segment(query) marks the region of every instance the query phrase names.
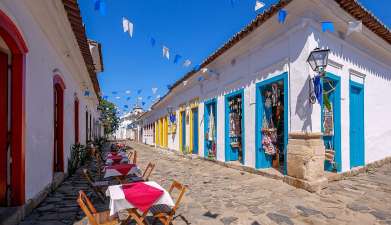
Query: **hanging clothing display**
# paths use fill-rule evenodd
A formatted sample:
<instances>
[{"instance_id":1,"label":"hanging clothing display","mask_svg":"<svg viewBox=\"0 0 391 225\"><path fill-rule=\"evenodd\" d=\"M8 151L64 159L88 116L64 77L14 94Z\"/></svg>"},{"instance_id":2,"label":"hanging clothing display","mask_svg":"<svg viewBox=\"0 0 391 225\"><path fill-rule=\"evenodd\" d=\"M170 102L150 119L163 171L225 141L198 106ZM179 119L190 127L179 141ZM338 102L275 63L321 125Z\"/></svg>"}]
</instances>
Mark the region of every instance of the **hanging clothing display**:
<instances>
[{"instance_id":1,"label":"hanging clothing display","mask_svg":"<svg viewBox=\"0 0 391 225\"><path fill-rule=\"evenodd\" d=\"M230 143L231 147L236 148L241 148L241 144L242 128L241 126L242 122L242 98L239 96L229 100L229 131Z\"/></svg>"},{"instance_id":2,"label":"hanging clothing display","mask_svg":"<svg viewBox=\"0 0 391 225\"><path fill-rule=\"evenodd\" d=\"M333 114L333 110L331 105L330 110L327 109L327 107L324 107L323 114L323 127L324 129L323 134L326 136L333 136L334 134Z\"/></svg>"},{"instance_id":3,"label":"hanging clothing display","mask_svg":"<svg viewBox=\"0 0 391 225\"><path fill-rule=\"evenodd\" d=\"M213 107L211 103L210 107L209 116L208 133L208 140L210 141L214 141L215 139L215 120L213 111Z\"/></svg>"}]
</instances>

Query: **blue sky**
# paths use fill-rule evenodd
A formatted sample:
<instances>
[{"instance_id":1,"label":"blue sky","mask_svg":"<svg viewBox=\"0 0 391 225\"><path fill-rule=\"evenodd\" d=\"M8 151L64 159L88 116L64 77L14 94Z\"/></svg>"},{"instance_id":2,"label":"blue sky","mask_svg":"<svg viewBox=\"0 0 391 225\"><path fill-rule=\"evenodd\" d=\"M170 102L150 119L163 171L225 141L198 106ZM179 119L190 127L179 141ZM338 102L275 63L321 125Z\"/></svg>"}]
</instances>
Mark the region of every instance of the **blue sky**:
<instances>
[{"instance_id":1,"label":"blue sky","mask_svg":"<svg viewBox=\"0 0 391 225\"><path fill-rule=\"evenodd\" d=\"M235 4L231 5L230 0L155 0L106 0L106 14L102 15L94 9L94 0L79 0L83 19L86 26L88 37L98 41L102 44L103 56L105 71L99 75L100 86L104 94L109 96L109 100L115 103L122 109L128 104L131 109L139 96L146 102L145 108L149 108L152 99L156 99L157 95L163 96L167 91L167 85L173 83L191 69L193 65L201 63L204 59L218 48L256 16L256 15L278 0L263 0L266 6L257 12L254 11L255 0L233 0ZM390 28L391 22L391 15L387 11L391 6L391 0L359 0L365 7L370 10L384 23ZM134 32L133 39L123 32L122 23L122 17L128 18L134 25ZM182 62L174 65L173 60L175 54L181 54L182 60L189 59L194 63L189 68L182 67ZM162 57L162 44L170 48L170 61ZM155 47L151 47L150 40L151 36L157 40ZM151 89L154 87L158 88L157 94L153 95ZM130 95L124 92L128 90L132 91ZM142 90L141 94L137 94L138 89ZM119 93L113 96L113 90ZM114 99L118 95L121 99ZM152 97L148 101L148 96ZM125 99L131 97L129 101Z\"/></svg>"}]
</instances>

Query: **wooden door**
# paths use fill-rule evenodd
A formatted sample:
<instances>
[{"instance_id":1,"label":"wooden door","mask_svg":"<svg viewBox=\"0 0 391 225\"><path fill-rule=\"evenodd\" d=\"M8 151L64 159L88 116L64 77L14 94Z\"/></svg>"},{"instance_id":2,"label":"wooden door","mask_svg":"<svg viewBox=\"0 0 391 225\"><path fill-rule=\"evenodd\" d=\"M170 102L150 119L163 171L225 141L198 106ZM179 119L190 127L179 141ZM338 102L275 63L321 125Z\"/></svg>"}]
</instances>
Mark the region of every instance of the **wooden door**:
<instances>
[{"instance_id":1,"label":"wooden door","mask_svg":"<svg viewBox=\"0 0 391 225\"><path fill-rule=\"evenodd\" d=\"M5 206L7 203L7 164L8 138L7 139L8 133L8 71L7 67L8 63L8 58L7 54L0 52L0 206Z\"/></svg>"}]
</instances>

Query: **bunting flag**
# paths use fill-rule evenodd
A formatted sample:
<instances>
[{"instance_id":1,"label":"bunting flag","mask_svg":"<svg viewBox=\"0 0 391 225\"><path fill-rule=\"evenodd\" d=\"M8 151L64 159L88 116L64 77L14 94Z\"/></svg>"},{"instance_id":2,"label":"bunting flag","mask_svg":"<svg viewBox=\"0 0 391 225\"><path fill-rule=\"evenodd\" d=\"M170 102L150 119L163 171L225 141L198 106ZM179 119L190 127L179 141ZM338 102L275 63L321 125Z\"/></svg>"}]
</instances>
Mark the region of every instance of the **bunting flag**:
<instances>
[{"instance_id":1,"label":"bunting flag","mask_svg":"<svg viewBox=\"0 0 391 225\"><path fill-rule=\"evenodd\" d=\"M286 10L284 9L280 9L278 13L278 21L280 24L284 24L286 19L287 14L288 14Z\"/></svg>"},{"instance_id":2,"label":"bunting flag","mask_svg":"<svg viewBox=\"0 0 391 225\"><path fill-rule=\"evenodd\" d=\"M160 97L162 96L158 95L157 94L156 99L160 99Z\"/></svg>"},{"instance_id":3,"label":"bunting flag","mask_svg":"<svg viewBox=\"0 0 391 225\"><path fill-rule=\"evenodd\" d=\"M346 36L349 36L351 33L356 32L362 32L362 21L350 21L349 23L348 21L348 26L346 34Z\"/></svg>"},{"instance_id":4,"label":"bunting flag","mask_svg":"<svg viewBox=\"0 0 391 225\"><path fill-rule=\"evenodd\" d=\"M119 96L114 97L117 99L118 99L122 98Z\"/></svg>"},{"instance_id":5,"label":"bunting flag","mask_svg":"<svg viewBox=\"0 0 391 225\"><path fill-rule=\"evenodd\" d=\"M167 89L171 89L171 85L167 85L167 87L166 85Z\"/></svg>"},{"instance_id":6,"label":"bunting flag","mask_svg":"<svg viewBox=\"0 0 391 225\"><path fill-rule=\"evenodd\" d=\"M148 96L147 98L149 101L152 97L153 96Z\"/></svg>"},{"instance_id":7,"label":"bunting flag","mask_svg":"<svg viewBox=\"0 0 391 225\"><path fill-rule=\"evenodd\" d=\"M147 103L144 102L142 102L142 106L143 106Z\"/></svg>"},{"instance_id":8,"label":"bunting flag","mask_svg":"<svg viewBox=\"0 0 391 225\"><path fill-rule=\"evenodd\" d=\"M137 94L139 94L143 91L140 89L138 91L137 89Z\"/></svg>"},{"instance_id":9,"label":"bunting flag","mask_svg":"<svg viewBox=\"0 0 391 225\"><path fill-rule=\"evenodd\" d=\"M258 0L256 0L255 7L254 5L254 10L257 11L265 6L266 5L262 2Z\"/></svg>"},{"instance_id":10,"label":"bunting flag","mask_svg":"<svg viewBox=\"0 0 391 225\"><path fill-rule=\"evenodd\" d=\"M333 22L329 21L323 21L322 24L322 32L327 32L325 31L334 32L334 26Z\"/></svg>"},{"instance_id":11,"label":"bunting flag","mask_svg":"<svg viewBox=\"0 0 391 225\"><path fill-rule=\"evenodd\" d=\"M128 109L129 108L128 105L124 105L124 108Z\"/></svg>"},{"instance_id":12,"label":"bunting flag","mask_svg":"<svg viewBox=\"0 0 391 225\"><path fill-rule=\"evenodd\" d=\"M235 0L230 0L230 3L233 8L235 3L234 1Z\"/></svg>"},{"instance_id":13,"label":"bunting flag","mask_svg":"<svg viewBox=\"0 0 391 225\"><path fill-rule=\"evenodd\" d=\"M133 23L132 23L127 19L124 16L123 21L123 31L129 33L130 37L133 37L133 27L134 27Z\"/></svg>"},{"instance_id":14,"label":"bunting flag","mask_svg":"<svg viewBox=\"0 0 391 225\"><path fill-rule=\"evenodd\" d=\"M94 8L97 12L98 10L101 15L105 15L106 13L106 4L104 0L94 0Z\"/></svg>"},{"instance_id":15,"label":"bunting flag","mask_svg":"<svg viewBox=\"0 0 391 225\"><path fill-rule=\"evenodd\" d=\"M194 66L193 70L197 71L200 70L200 64L199 66L198 64Z\"/></svg>"},{"instance_id":16,"label":"bunting flag","mask_svg":"<svg viewBox=\"0 0 391 225\"><path fill-rule=\"evenodd\" d=\"M183 66L186 67L190 66L192 62L188 59L184 61Z\"/></svg>"},{"instance_id":17,"label":"bunting flag","mask_svg":"<svg viewBox=\"0 0 391 225\"><path fill-rule=\"evenodd\" d=\"M117 95L119 93L117 91L113 91L112 93L113 95Z\"/></svg>"},{"instance_id":18,"label":"bunting flag","mask_svg":"<svg viewBox=\"0 0 391 225\"><path fill-rule=\"evenodd\" d=\"M157 93L158 88L154 87L153 89L152 87L152 93L155 94Z\"/></svg>"},{"instance_id":19,"label":"bunting flag","mask_svg":"<svg viewBox=\"0 0 391 225\"><path fill-rule=\"evenodd\" d=\"M126 99L128 102L131 98L132 97L127 97Z\"/></svg>"},{"instance_id":20,"label":"bunting flag","mask_svg":"<svg viewBox=\"0 0 391 225\"><path fill-rule=\"evenodd\" d=\"M165 46L162 47L162 51L163 57L164 57L168 59L170 58L169 50L170 49Z\"/></svg>"},{"instance_id":21,"label":"bunting flag","mask_svg":"<svg viewBox=\"0 0 391 225\"><path fill-rule=\"evenodd\" d=\"M178 61L179 63L179 60L183 57L181 55L177 54L176 54L174 58L174 63L175 65Z\"/></svg>"},{"instance_id":22,"label":"bunting flag","mask_svg":"<svg viewBox=\"0 0 391 225\"><path fill-rule=\"evenodd\" d=\"M125 92L126 94L130 94L132 92L130 90L126 90Z\"/></svg>"},{"instance_id":23,"label":"bunting flag","mask_svg":"<svg viewBox=\"0 0 391 225\"><path fill-rule=\"evenodd\" d=\"M184 86L186 86L188 82L188 80L184 80L183 82Z\"/></svg>"},{"instance_id":24,"label":"bunting flag","mask_svg":"<svg viewBox=\"0 0 391 225\"><path fill-rule=\"evenodd\" d=\"M154 47L156 44L156 40L153 38L151 38L150 41L151 46Z\"/></svg>"},{"instance_id":25,"label":"bunting flag","mask_svg":"<svg viewBox=\"0 0 391 225\"><path fill-rule=\"evenodd\" d=\"M140 102L143 98L142 97L138 97L138 99Z\"/></svg>"},{"instance_id":26,"label":"bunting flag","mask_svg":"<svg viewBox=\"0 0 391 225\"><path fill-rule=\"evenodd\" d=\"M103 96L103 99L106 100L108 99L108 96Z\"/></svg>"}]
</instances>

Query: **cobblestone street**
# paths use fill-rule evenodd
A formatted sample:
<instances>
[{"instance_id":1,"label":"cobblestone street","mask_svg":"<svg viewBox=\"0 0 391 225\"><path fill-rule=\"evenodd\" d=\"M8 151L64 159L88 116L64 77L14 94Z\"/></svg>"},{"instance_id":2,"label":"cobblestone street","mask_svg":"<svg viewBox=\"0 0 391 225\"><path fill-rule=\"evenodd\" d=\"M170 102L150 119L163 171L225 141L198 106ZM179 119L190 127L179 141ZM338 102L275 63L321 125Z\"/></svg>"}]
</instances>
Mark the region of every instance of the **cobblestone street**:
<instances>
[{"instance_id":1,"label":"cobblestone street","mask_svg":"<svg viewBox=\"0 0 391 225\"><path fill-rule=\"evenodd\" d=\"M175 224L239 224L243 225L272 224L391 224L391 165L389 164L375 171L340 181L329 183L328 187L317 194L312 194L306 191L289 186L281 181L228 168L204 160L183 158L171 152L155 149L137 144L130 144L138 151L139 164L142 169L151 161L157 164L151 179L158 182L168 189L173 179L188 185L189 189L181 204ZM77 175L69 179L45 200L22 224L71 224L83 215L76 202L76 194L79 189L87 189L87 185L79 173ZM98 205L99 210L106 210L109 204L103 205L95 200L94 204Z\"/></svg>"}]
</instances>

